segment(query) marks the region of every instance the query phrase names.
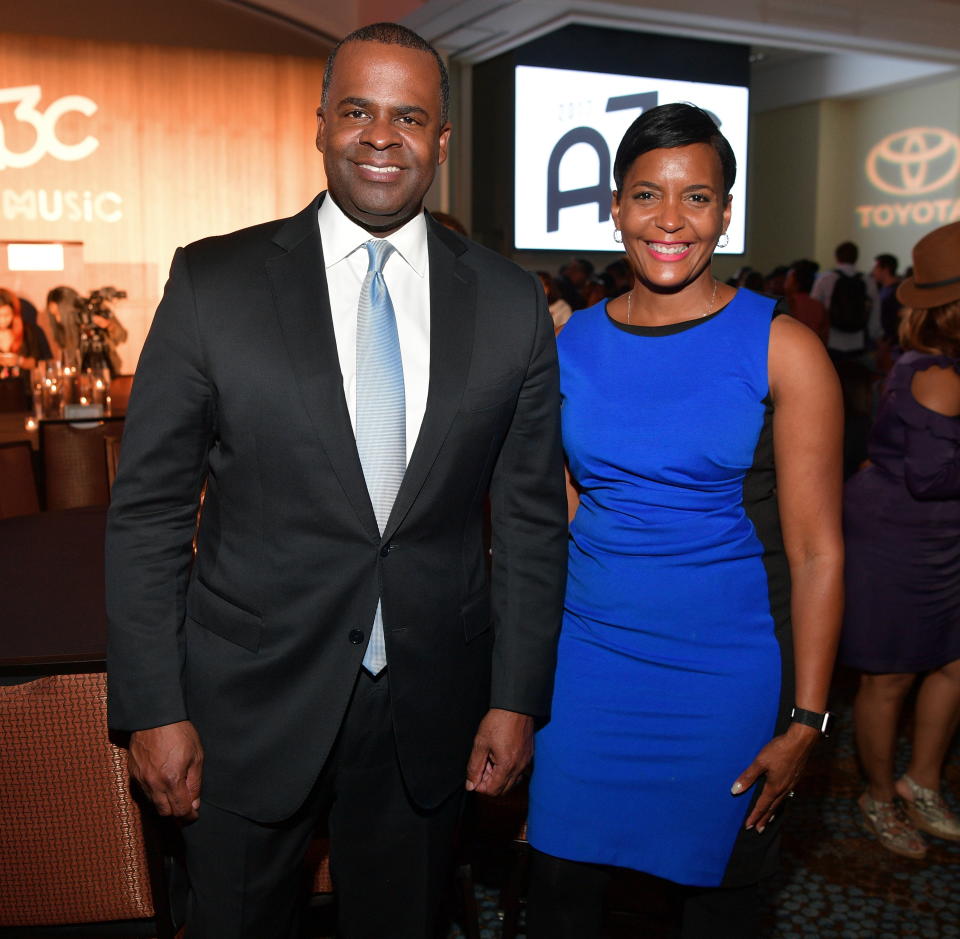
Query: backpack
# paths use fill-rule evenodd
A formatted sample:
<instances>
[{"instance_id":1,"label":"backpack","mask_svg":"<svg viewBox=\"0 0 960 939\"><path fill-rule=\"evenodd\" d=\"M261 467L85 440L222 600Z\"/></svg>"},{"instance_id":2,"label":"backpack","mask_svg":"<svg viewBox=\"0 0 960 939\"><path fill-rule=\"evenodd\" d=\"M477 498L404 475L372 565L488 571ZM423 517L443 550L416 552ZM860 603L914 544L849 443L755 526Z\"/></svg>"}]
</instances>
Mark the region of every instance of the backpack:
<instances>
[{"instance_id":1,"label":"backpack","mask_svg":"<svg viewBox=\"0 0 960 939\"><path fill-rule=\"evenodd\" d=\"M840 332L851 333L861 332L866 329L871 311L871 303L868 297L863 276L859 272L852 276L836 270L837 276L830 299L829 312L830 326Z\"/></svg>"}]
</instances>

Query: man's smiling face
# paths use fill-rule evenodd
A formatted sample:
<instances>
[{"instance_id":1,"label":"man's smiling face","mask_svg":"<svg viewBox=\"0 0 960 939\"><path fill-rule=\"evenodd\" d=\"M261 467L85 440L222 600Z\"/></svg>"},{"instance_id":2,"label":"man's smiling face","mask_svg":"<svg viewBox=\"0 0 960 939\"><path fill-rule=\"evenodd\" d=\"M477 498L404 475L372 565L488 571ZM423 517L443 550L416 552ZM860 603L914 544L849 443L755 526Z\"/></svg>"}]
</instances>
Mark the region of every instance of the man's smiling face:
<instances>
[{"instance_id":1,"label":"man's smiling face","mask_svg":"<svg viewBox=\"0 0 960 939\"><path fill-rule=\"evenodd\" d=\"M420 211L423 199L434 178L436 167L446 160L450 126L440 124L441 108L440 74L436 60L427 52L392 44L358 40L346 44L338 51L326 96L327 106L318 110L317 147L323 154L329 192L343 211L359 225L382 236L398 229Z\"/></svg>"}]
</instances>

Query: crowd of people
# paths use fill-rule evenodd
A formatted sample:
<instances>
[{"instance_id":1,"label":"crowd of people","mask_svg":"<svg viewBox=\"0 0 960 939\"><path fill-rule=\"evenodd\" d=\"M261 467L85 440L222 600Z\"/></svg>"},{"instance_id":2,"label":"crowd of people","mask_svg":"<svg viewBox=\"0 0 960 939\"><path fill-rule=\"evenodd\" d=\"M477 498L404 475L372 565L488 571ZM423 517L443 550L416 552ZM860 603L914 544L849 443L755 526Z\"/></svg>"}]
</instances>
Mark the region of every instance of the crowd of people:
<instances>
[{"instance_id":1,"label":"crowd of people","mask_svg":"<svg viewBox=\"0 0 960 939\"><path fill-rule=\"evenodd\" d=\"M544 270L537 271L547 297L549 310L557 334L574 312L607 299L614 299L628 291L633 286L633 273L626 258L620 258L608 264L602 272L598 273L592 262L585 258L574 258L562 265L555 276Z\"/></svg>"},{"instance_id":2,"label":"crowd of people","mask_svg":"<svg viewBox=\"0 0 960 939\"><path fill-rule=\"evenodd\" d=\"M903 306L897 298L897 286L912 275L912 266L898 275L899 262L896 256L886 253L877 255L868 274L857 269L858 247L852 242L845 242L836 248L834 267L823 270L817 261L803 257L787 265L776 265L767 275L747 265L741 267L726 282L730 287L740 287L785 300L788 312L814 331L836 359L850 353L872 352L878 373L884 376L891 368ZM560 266L555 275L543 270L537 271L548 297L549 308L558 332L573 312L626 293L633 284L633 273L627 258L617 258L599 272L588 258L572 258ZM857 311L851 319L850 309ZM833 290L839 281L841 289Z\"/></svg>"}]
</instances>

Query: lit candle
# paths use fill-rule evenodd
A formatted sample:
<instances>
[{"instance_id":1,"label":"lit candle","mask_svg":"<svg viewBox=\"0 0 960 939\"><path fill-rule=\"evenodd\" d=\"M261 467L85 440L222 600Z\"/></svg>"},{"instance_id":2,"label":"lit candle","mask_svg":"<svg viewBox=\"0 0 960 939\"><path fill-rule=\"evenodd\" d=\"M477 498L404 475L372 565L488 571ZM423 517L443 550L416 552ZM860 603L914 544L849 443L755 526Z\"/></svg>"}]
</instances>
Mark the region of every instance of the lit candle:
<instances>
[{"instance_id":1,"label":"lit candle","mask_svg":"<svg viewBox=\"0 0 960 939\"><path fill-rule=\"evenodd\" d=\"M25 429L28 431L35 431L37 428L37 420L33 417L27 417L25 421Z\"/></svg>"}]
</instances>

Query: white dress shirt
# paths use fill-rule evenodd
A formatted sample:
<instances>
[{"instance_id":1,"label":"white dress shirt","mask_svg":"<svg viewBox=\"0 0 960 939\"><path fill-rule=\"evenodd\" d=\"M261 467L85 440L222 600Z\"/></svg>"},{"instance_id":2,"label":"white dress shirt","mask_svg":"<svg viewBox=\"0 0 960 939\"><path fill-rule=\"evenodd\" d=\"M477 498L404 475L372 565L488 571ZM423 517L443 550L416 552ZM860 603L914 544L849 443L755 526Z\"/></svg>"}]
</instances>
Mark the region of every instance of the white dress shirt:
<instances>
[{"instance_id":1,"label":"white dress shirt","mask_svg":"<svg viewBox=\"0 0 960 939\"><path fill-rule=\"evenodd\" d=\"M396 249L384 264L383 273L396 316L404 379L406 423L406 456L408 464L417 439L425 410L429 383L430 349L430 294L426 220L422 212L385 239ZM328 193L319 207L318 217L333 324L344 391L352 426L356 432L356 343L358 306L361 287L367 271L369 257L363 245L374 237L347 217Z\"/></svg>"}]
</instances>

